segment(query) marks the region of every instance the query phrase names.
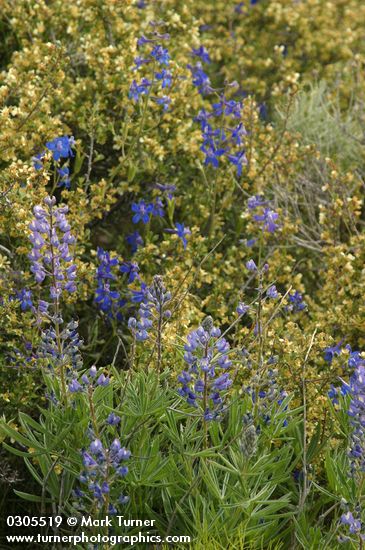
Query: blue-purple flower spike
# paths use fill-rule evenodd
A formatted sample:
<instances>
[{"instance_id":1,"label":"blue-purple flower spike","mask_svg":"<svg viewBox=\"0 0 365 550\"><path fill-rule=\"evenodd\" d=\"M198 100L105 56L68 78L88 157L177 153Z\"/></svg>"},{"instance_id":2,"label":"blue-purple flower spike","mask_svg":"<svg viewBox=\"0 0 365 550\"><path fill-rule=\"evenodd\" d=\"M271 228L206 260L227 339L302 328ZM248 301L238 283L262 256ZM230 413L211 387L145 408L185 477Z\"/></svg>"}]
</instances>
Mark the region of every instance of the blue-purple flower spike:
<instances>
[{"instance_id":1,"label":"blue-purple flower spike","mask_svg":"<svg viewBox=\"0 0 365 550\"><path fill-rule=\"evenodd\" d=\"M185 352L184 359L188 366L179 376L178 380L182 386L179 390L179 394L184 397L189 405L200 409L205 421L217 419L222 412L225 394L232 383L228 372L232 364L229 358L230 347L227 341L221 335L220 328L214 327L212 317L206 317L198 329L190 333L187 338L187 342L184 347Z\"/></svg>"},{"instance_id":2,"label":"blue-purple flower spike","mask_svg":"<svg viewBox=\"0 0 365 550\"><path fill-rule=\"evenodd\" d=\"M44 200L44 206L35 206L33 210L34 218L29 227L31 231L29 238L32 244L32 250L28 256L31 261L31 269L37 283L41 283L48 277L50 284L50 294L52 299L59 299L63 291L73 293L76 289L76 266L73 262L73 256L70 250L70 245L74 245L76 241L75 237L71 233L71 227L67 220L66 215L69 209L65 206L56 206L56 201L55 197L46 197Z\"/></svg>"}]
</instances>

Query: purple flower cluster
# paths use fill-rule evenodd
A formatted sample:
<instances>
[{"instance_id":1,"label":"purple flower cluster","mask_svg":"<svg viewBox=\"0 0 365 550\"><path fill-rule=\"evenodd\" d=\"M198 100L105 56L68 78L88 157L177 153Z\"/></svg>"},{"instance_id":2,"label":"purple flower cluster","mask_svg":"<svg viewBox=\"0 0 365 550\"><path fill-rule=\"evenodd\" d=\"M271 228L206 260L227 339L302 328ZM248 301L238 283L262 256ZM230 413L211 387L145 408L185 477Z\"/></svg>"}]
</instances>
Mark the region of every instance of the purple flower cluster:
<instances>
[{"instance_id":1,"label":"purple flower cluster","mask_svg":"<svg viewBox=\"0 0 365 550\"><path fill-rule=\"evenodd\" d=\"M59 186L63 186L67 189L70 189L71 184L69 167L65 166L57 170L58 174L60 175L60 179L58 185Z\"/></svg>"},{"instance_id":2,"label":"purple flower cluster","mask_svg":"<svg viewBox=\"0 0 365 550\"><path fill-rule=\"evenodd\" d=\"M137 44L139 48L150 48L147 52L145 51L144 56L138 56L134 59L135 63L134 71L138 71L147 67L152 67L152 70L148 73L148 77L142 77L140 81L133 80L129 92L129 98L139 103L140 96L147 95L156 103L161 106L164 112L168 111L171 101L170 97L164 94L156 96L154 94L164 90L170 88L172 84L172 75L168 68L170 61L169 50L156 42L169 39L169 35L155 33L154 37L150 39L143 36L138 40Z\"/></svg>"},{"instance_id":3,"label":"purple flower cluster","mask_svg":"<svg viewBox=\"0 0 365 550\"><path fill-rule=\"evenodd\" d=\"M240 2L234 7L234 11L235 13L240 15L240 14L244 13L245 3L246 2ZM256 5L259 1L260 0L250 0L249 3L252 7L252 5Z\"/></svg>"},{"instance_id":4,"label":"purple flower cluster","mask_svg":"<svg viewBox=\"0 0 365 550\"><path fill-rule=\"evenodd\" d=\"M342 366L344 370L352 372L354 369L365 368L365 359L360 351L356 350L352 350L351 346L347 344L344 348L349 352L347 362ZM339 396L346 396L352 392L351 384L343 380L340 389L331 384L328 394L333 404L338 405L339 403ZM343 339L337 344L325 348L324 353L324 358L330 365L336 356L340 356L342 351L342 345Z\"/></svg>"},{"instance_id":5,"label":"purple flower cluster","mask_svg":"<svg viewBox=\"0 0 365 550\"><path fill-rule=\"evenodd\" d=\"M191 231L189 227L185 227L183 223L176 222L175 224L175 228L173 229L165 229L165 232L177 235L181 240L183 244L184 249L186 249L187 245L187 236L191 235Z\"/></svg>"},{"instance_id":6,"label":"purple flower cluster","mask_svg":"<svg viewBox=\"0 0 365 550\"><path fill-rule=\"evenodd\" d=\"M55 139L46 143L46 147L52 154L52 156L55 161L59 161L62 158L68 158L73 156L72 148L75 143L74 137L62 136Z\"/></svg>"},{"instance_id":7,"label":"purple flower cluster","mask_svg":"<svg viewBox=\"0 0 365 550\"><path fill-rule=\"evenodd\" d=\"M166 195L166 196L169 201L173 199L174 192L176 191L176 186L172 184L166 184L156 183L153 187Z\"/></svg>"},{"instance_id":8,"label":"purple flower cluster","mask_svg":"<svg viewBox=\"0 0 365 550\"><path fill-rule=\"evenodd\" d=\"M348 344L343 348L349 352L347 363L344 367L345 369L346 365L349 369L357 368L361 366L365 366L365 359L360 351L356 350L352 350L351 346ZM330 346L324 349L324 360L331 364L335 356L339 356L341 355L343 339L339 343L333 346Z\"/></svg>"},{"instance_id":9,"label":"purple flower cluster","mask_svg":"<svg viewBox=\"0 0 365 550\"><path fill-rule=\"evenodd\" d=\"M203 64L210 64L210 59L208 51L202 46L192 50L192 57L197 57L200 59L194 65L188 64L187 67L191 72L193 85L198 88L199 93L203 95L211 93L214 90L211 86L210 78L206 73L204 69Z\"/></svg>"},{"instance_id":10,"label":"purple flower cluster","mask_svg":"<svg viewBox=\"0 0 365 550\"><path fill-rule=\"evenodd\" d=\"M16 298L20 303L20 307L23 312L28 310L32 310L33 308L32 295L32 291L28 289L25 288L16 293Z\"/></svg>"},{"instance_id":11,"label":"purple flower cluster","mask_svg":"<svg viewBox=\"0 0 365 550\"><path fill-rule=\"evenodd\" d=\"M126 240L131 249L132 254L135 254L139 247L143 246L144 243L142 238L138 231L134 231L133 233L126 236Z\"/></svg>"},{"instance_id":12,"label":"purple flower cluster","mask_svg":"<svg viewBox=\"0 0 365 550\"><path fill-rule=\"evenodd\" d=\"M126 261L121 264L120 268L120 272L123 273L128 276L128 283L131 283L140 278L139 273L139 267L137 263L136 262Z\"/></svg>"},{"instance_id":13,"label":"purple flower cluster","mask_svg":"<svg viewBox=\"0 0 365 550\"><path fill-rule=\"evenodd\" d=\"M354 370L349 382L349 392L351 396L351 399L348 411L353 429L351 436L351 441L349 454L351 462L351 470L353 474L365 472L365 368L364 364L359 364Z\"/></svg>"},{"instance_id":14,"label":"purple flower cluster","mask_svg":"<svg viewBox=\"0 0 365 550\"><path fill-rule=\"evenodd\" d=\"M58 164L63 159L68 159L74 156L72 148L75 143L74 137L62 136L46 143L46 147L51 153L54 162ZM69 189L71 184L69 168L65 163L63 166L58 168L57 171L60 177L57 184L60 187L64 186L65 188ZM32 157L34 169L38 170L42 169L43 165L42 161L43 161L46 152L44 151Z\"/></svg>"},{"instance_id":15,"label":"purple flower cluster","mask_svg":"<svg viewBox=\"0 0 365 550\"><path fill-rule=\"evenodd\" d=\"M339 395L344 396L348 394L350 390L349 385L345 383L343 383L340 389L335 387L332 383L330 386L330 390L328 392L328 396L331 400L334 405L338 405L339 403Z\"/></svg>"},{"instance_id":16,"label":"purple flower cluster","mask_svg":"<svg viewBox=\"0 0 365 550\"><path fill-rule=\"evenodd\" d=\"M270 233L274 233L280 226L276 223L280 215L269 207L269 203L262 197L258 195L252 197L248 201L248 208L254 222L256 222L262 230Z\"/></svg>"},{"instance_id":17,"label":"purple flower cluster","mask_svg":"<svg viewBox=\"0 0 365 550\"><path fill-rule=\"evenodd\" d=\"M197 48L193 48L192 51L192 55L193 57L197 57L204 63L210 64L211 62L209 54L207 50L204 46L203 47L202 45Z\"/></svg>"},{"instance_id":18,"label":"purple flower cluster","mask_svg":"<svg viewBox=\"0 0 365 550\"><path fill-rule=\"evenodd\" d=\"M41 332L41 340L38 352L39 356L47 360L47 368L52 372L58 372L62 369L65 370L67 378L74 378L74 372L82 367L83 363L81 355L79 350L83 342L79 337L77 329L79 324L75 321L70 321L57 335L55 327L51 326ZM57 318L53 320L57 323Z\"/></svg>"},{"instance_id":19,"label":"purple flower cluster","mask_svg":"<svg viewBox=\"0 0 365 550\"><path fill-rule=\"evenodd\" d=\"M120 439L116 438L113 440L109 447L105 447L100 438L93 438L88 449L84 449L81 453L84 470L79 477L80 483L87 485L88 496L90 495L96 504L98 509L105 507L107 508L106 513L113 515L118 513L117 506L120 504L124 505L128 503L129 497L122 494L114 496L113 491L113 485L116 480L125 478L128 473L128 467L124 464L131 457L131 452L121 445ZM86 496L82 490L77 489L74 494L75 497L81 499Z\"/></svg>"},{"instance_id":20,"label":"purple flower cluster","mask_svg":"<svg viewBox=\"0 0 365 550\"><path fill-rule=\"evenodd\" d=\"M245 388L246 393L250 395L253 403L258 405L257 406L261 417L266 424L270 423L271 415L271 408L276 404L281 405L284 400L287 396L287 393L279 387L277 379L278 377L278 370L270 366L276 363L276 357L270 357L267 362L265 370L260 374L252 376L251 381L251 385ZM287 421L285 419L284 426L287 426Z\"/></svg>"},{"instance_id":21,"label":"purple flower cluster","mask_svg":"<svg viewBox=\"0 0 365 550\"><path fill-rule=\"evenodd\" d=\"M341 354L342 340L339 343L334 346L330 346L324 349L324 357L325 361L331 364L335 356L339 356Z\"/></svg>"},{"instance_id":22,"label":"purple flower cluster","mask_svg":"<svg viewBox=\"0 0 365 550\"><path fill-rule=\"evenodd\" d=\"M78 393L83 392L93 387L101 386L105 387L109 385L110 379L104 373L97 370L96 366L92 366L89 370L88 376L85 372L82 376L79 382L76 376L73 377L69 385L69 391L72 393ZM113 424L113 422L108 422L109 424Z\"/></svg>"},{"instance_id":23,"label":"purple flower cluster","mask_svg":"<svg viewBox=\"0 0 365 550\"><path fill-rule=\"evenodd\" d=\"M358 508L360 509L353 513L349 510L341 516L340 523L348 527L348 531L351 535L355 535L361 538L362 541L365 541L365 525L361 522L360 517L361 511L361 507ZM349 542L348 537L339 537L339 542Z\"/></svg>"},{"instance_id":24,"label":"purple flower cluster","mask_svg":"<svg viewBox=\"0 0 365 550\"><path fill-rule=\"evenodd\" d=\"M76 243L75 238L71 233L71 228L66 218L68 208L65 206L56 207L56 201L55 197L46 197L44 200L45 207L39 206L35 206L33 210L35 218L29 226L31 233L29 238L33 246L31 252L28 256L31 261L31 270L35 277L36 283L42 283L47 276L51 279L50 292L52 299L58 300L61 295L62 291L73 292L76 290L76 266L73 262L73 257L68 246Z\"/></svg>"},{"instance_id":25,"label":"purple flower cluster","mask_svg":"<svg viewBox=\"0 0 365 550\"><path fill-rule=\"evenodd\" d=\"M204 165L213 165L213 168L219 168L219 163L221 158L226 158L236 169L238 178L242 175L243 165L247 164L247 161L243 144L244 137L248 134L242 122L239 122L242 111L242 103L234 100L227 100L223 94L218 102L213 104L211 113L205 110L201 110L195 120L199 122L201 126L203 143L201 149L205 155Z\"/></svg>"},{"instance_id":26,"label":"purple flower cluster","mask_svg":"<svg viewBox=\"0 0 365 550\"><path fill-rule=\"evenodd\" d=\"M19 369L26 367L27 368L31 367L36 365L39 358L38 349L34 349L32 343L26 340L25 340L21 349L17 347L13 346L6 358L10 365Z\"/></svg>"},{"instance_id":27,"label":"purple flower cluster","mask_svg":"<svg viewBox=\"0 0 365 550\"><path fill-rule=\"evenodd\" d=\"M214 327L212 317L206 317L199 328L188 335L187 342L184 347L185 352L184 359L189 367L179 375L178 379L182 386L179 390L179 394L184 397L189 405L200 408L206 421L217 419L222 411L225 393L232 384L228 371L232 364L229 358L230 346L226 339L221 336L221 332L219 328Z\"/></svg>"},{"instance_id":28,"label":"purple flower cluster","mask_svg":"<svg viewBox=\"0 0 365 550\"><path fill-rule=\"evenodd\" d=\"M135 224L141 221L143 224L147 224L150 220L151 216L162 217L165 215L163 202L161 198L157 197L154 203L146 203L143 199L137 203L132 203L131 209L134 214L132 220L133 223Z\"/></svg>"},{"instance_id":29,"label":"purple flower cluster","mask_svg":"<svg viewBox=\"0 0 365 550\"><path fill-rule=\"evenodd\" d=\"M355 350L356 351L352 351L351 346L347 344L346 349L350 352L348 360L347 365L350 369L357 368L361 367L359 366L365 367L365 359L363 355L364 354L359 351Z\"/></svg>"},{"instance_id":30,"label":"purple flower cluster","mask_svg":"<svg viewBox=\"0 0 365 550\"><path fill-rule=\"evenodd\" d=\"M266 292L266 296L270 299L277 299L279 296L279 294L275 285L271 285L267 290Z\"/></svg>"},{"instance_id":31,"label":"purple flower cluster","mask_svg":"<svg viewBox=\"0 0 365 550\"><path fill-rule=\"evenodd\" d=\"M154 322L158 323L159 319L167 319L171 317L171 312L168 308L171 298L171 293L167 291L161 276L157 275L153 278L152 286L147 287L143 287L143 292L137 318L131 317L128 322L128 327L131 330L137 341L146 341L149 337L149 331L153 328Z\"/></svg>"},{"instance_id":32,"label":"purple flower cluster","mask_svg":"<svg viewBox=\"0 0 365 550\"><path fill-rule=\"evenodd\" d=\"M285 305L285 310L289 312L296 313L300 312L306 309L307 305L303 298L302 294L298 291L296 290L288 295L288 299L289 303L286 307Z\"/></svg>"},{"instance_id":33,"label":"purple flower cluster","mask_svg":"<svg viewBox=\"0 0 365 550\"><path fill-rule=\"evenodd\" d=\"M118 258L112 257L111 258L110 253L99 247L97 253L99 264L96 276L97 282L97 286L95 294L95 302L100 310L110 319L122 320L121 308L126 304L125 300L121 299L119 291L112 288L117 278L113 272L113 268L119 268L123 273L125 268L125 267L120 266ZM134 263L136 271L138 271L138 266Z\"/></svg>"},{"instance_id":34,"label":"purple flower cluster","mask_svg":"<svg viewBox=\"0 0 365 550\"><path fill-rule=\"evenodd\" d=\"M246 314L249 310L249 306L243 303L244 302L239 302L237 306L236 311L238 314L238 315L242 316Z\"/></svg>"}]
</instances>

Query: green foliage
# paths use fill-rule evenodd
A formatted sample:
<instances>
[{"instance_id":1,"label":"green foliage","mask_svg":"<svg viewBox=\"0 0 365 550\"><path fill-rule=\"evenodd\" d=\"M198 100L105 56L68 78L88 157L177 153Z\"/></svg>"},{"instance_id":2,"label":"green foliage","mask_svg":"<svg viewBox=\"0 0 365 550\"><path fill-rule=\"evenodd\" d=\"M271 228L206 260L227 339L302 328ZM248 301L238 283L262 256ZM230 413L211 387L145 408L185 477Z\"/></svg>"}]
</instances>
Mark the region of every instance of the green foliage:
<instances>
[{"instance_id":1,"label":"green foliage","mask_svg":"<svg viewBox=\"0 0 365 550\"><path fill-rule=\"evenodd\" d=\"M304 144L315 145L324 157L330 157L339 163L346 170L360 167L362 163L363 133L363 121L361 117L361 107L356 97L350 98L348 107L344 110L341 106L340 92L331 89L327 83L323 80L317 83L311 84L297 93L287 118L284 109L278 108L277 119L282 125L285 121L287 130L293 133L299 133Z\"/></svg>"}]
</instances>

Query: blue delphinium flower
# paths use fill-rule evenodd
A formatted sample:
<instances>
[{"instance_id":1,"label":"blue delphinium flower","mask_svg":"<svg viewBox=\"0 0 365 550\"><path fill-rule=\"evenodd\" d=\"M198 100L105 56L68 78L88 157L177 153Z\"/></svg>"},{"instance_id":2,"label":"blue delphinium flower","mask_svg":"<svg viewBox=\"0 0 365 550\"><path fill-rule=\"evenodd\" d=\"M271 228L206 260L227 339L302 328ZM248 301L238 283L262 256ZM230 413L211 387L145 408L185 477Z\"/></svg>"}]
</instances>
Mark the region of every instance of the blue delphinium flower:
<instances>
[{"instance_id":1,"label":"blue delphinium flower","mask_svg":"<svg viewBox=\"0 0 365 550\"><path fill-rule=\"evenodd\" d=\"M347 349L350 353L348 360L347 365L350 369L359 368L357 367L364 366L365 368L365 358L361 352L356 350L352 352L351 346L347 345L346 347Z\"/></svg>"},{"instance_id":2,"label":"blue delphinium flower","mask_svg":"<svg viewBox=\"0 0 365 550\"><path fill-rule=\"evenodd\" d=\"M132 255L133 254L138 250L138 247L143 246L143 239L139 233L138 231L134 231L133 233L126 236L126 240L129 245L131 248Z\"/></svg>"},{"instance_id":3,"label":"blue delphinium flower","mask_svg":"<svg viewBox=\"0 0 365 550\"><path fill-rule=\"evenodd\" d=\"M191 230L187 227L185 227L183 223L176 222L175 227L175 229L165 229L165 231L172 234L176 234L181 240L185 249L186 249L187 244L187 240L186 236L191 235Z\"/></svg>"},{"instance_id":4,"label":"blue delphinium flower","mask_svg":"<svg viewBox=\"0 0 365 550\"><path fill-rule=\"evenodd\" d=\"M73 136L70 137L66 136L55 138L55 139L46 143L46 148L51 151L54 160L58 161L62 158L68 158L74 156L72 148L75 143Z\"/></svg>"},{"instance_id":5,"label":"blue delphinium flower","mask_svg":"<svg viewBox=\"0 0 365 550\"><path fill-rule=\"evenodd\" d=\"M198 329L190 333L187 338L187 342L184 347L185 352L184 359L189 367L179 375L178 379L182 387L179 390L179 394L186 399L188 404L200 409L203 417L206 421L218 419L223 410L224 397L232 382L228 372L232 364L229 358L230 347L227 341L221 336L221 330L214 327L212 317L206 317Z\"/></svg>"},{"instance_id":6,"label":"blue delphinium flower","mask_svg":"<svg viewBox=\"0 0 365 550\"><path fill-rule=\"evenodd\" d=\"M110 284L105 282L100 282L95 292L95 303L97 304L101 311L109 315L112 315L113 306L120 303L120 292L110 289Z\"/></svg>"},{"instance_id":7,"label":"blue delphinium flower","mask_svg":"<svg viewBox=\"0 0 365 550\"><path fill-rule=\"evenodd\" d=\"M140 56L138 56L134 58L134 61L135 65L133 70L136 71L145 65L149 63L150 63L151 60L150 59L146 59Z\"/></svg>"},{"instance_id":8,"label":"blue delphinium flower","mask_svg":"<svg viewBox=\"0 0 365 550\"><path fill-rule=\"evenodd\" d=\"M40 170L43 168L43 164L42 161L44 157L45 153L43 152L44 153L40 153L32 157L33 165L33 166L36 170Z\"/></svg>"},{"instance_id":9,"label":"blue delphinium flower","mask_svg":"<svg viewBox=\"0 0 365 550\"><path fill-rule=\"evenodd\" d=\"M201 62L198 61L194 66L189 64L188 63L187 67L190 71L192 75L192 79L193 85L197 87L200 94L204 95L210 93L212 90L210 79L204 70Z\"/></svg>"},{"instance_id":10,"label":"blue delphinium flower","mask_svg":"<svg viewBox=\"0 0 365 550\"><path fill-rule=\"evenodd\" d=\"M61 177L58 183L59 187L63 186L67 189L70 189L71 181L69 174L70 174L69 169L67 166L63 166L65 167L60 168L57 170L59 174Z\"/></svg>"},{"instance_id":11,"label":"blue delphinium flower","mask_svg":"<svg viewBox=\"0 0 365 550\"><path fill-rule=\"evenodd\" d=\"M132 212L134 212L135 213L131 221L135 224L139 222L140 221L145 224L149 222L151 214L153 210L153 204L148 204L143 200L142 200L137 203L132 203L132 208L131 206Z\"/></svg>"},{"instance_id":12,"label":"blue delphinium flower","mask_svg":"<svg viewBox=\"0 0 365 550\"><path fill-rule=\"evenodd\" d=\"M196 57L199 57L203 63L211 64L209 63L211 62L209 54L207 50L204 46L203 47L202 45L197 48L193 48L192 51L192 55Z\"/></svg>"},{"instance_id":13,"label":"blue delphinium flower","mask_svg":"<svg viewBox=\"0 0 365 550\"><path fill-rule=\"evenodd\" d=\"M155 188L164 193L166 193L167 198L170 200L172 200L174 192L176 191L176 186L171 184L164 184L156 183L154 186Z\"/></svg>"},{"instance_id":14,"label":"blue delphinium flower","mask_svg":"<svg viewBox=\"0 0 365 550\"><path fill-rule=\"evenodd\" d=\"M169 65L170 57L167 49L163 47L160 45L155 45L150 53L151 57L155 59L159 65Z\"/></svg>"},{"instance_id":15,"label":"blue delphinium flower","mask_svg":"<svg viewBox=\"0 0 365 550\"><path fill-rule=\"evenodd\" d=\"M139 279L139 267L137 263L135 262L124 262L120 267L120 271L125 274L128 275L128 282L131 283L136 279Z\"/></svg>"},{"instance_id":16,"label":"blue delphinium flower","mask_svg":"<svg viewBox=\"0 0 365 550\"><path fill-rule=\"evenodd\" d=\"M244 164L247 164L247 159L244 151L240 151L236 154L232 155L233 154L228 154L227 157L230 162L237 168L237 175L239 178L242 174Z\"/></svg>"},{"instance_id":17,"label":"blue delphinium flower","mask_svg":"<svg viewBox=\"0 0 365 550\"><path fill-rule=\"evenodd\" d=\"M112 267L119 267L119 260L115 257L111 257L109 252L98 246L97 252L97 256L99 263L97 270L97 279L106 279L115 280L116 278L115 274L112 271Z\"/></svg>"},{"instance_id":18,"label":"blue delphinium flower","mask_svg":"<svg viewBox=\"0 0 365 550\"><path fill-rule=\"evenodd\" d=\"M142 282L139 290L131 290L131 301L134 303L141 303L145 298L148 288L146 284L147 283Z\"/></svg>"},{"instance_id":19,"label":"blue delphinium flower","mask_svg":"<svg viewBox=\"0 0 365 550\"><path fill-rule=\"evenodd\" d=\"M242 103L231 99L227 100L224 95L222 95L219 102L212 104L213 110L213 116L218 117L222 115L228 116L232 118L241 119L242 107L243 107ZM240 123L240 129L242 126ZM230 131L234 131L231 128ZM236 128L233 129L236 130Z\"/></svg>"},{"instance_id":20,"label":"blue delphinium flower","mask_svg":"<svg viewBox=\"0 0 365 550\"><path fill-rule=\"evenodd\" d=\"M243 140L247 132L242 122L236 122L242 117L242 103L231 99L227 99L224 95L220 95L220 100L212 105L212 111L210 112L204 109L200 111L194 120L200 123L202 132L203 143L201 149L205 154L204 165L210 165L216 169L220 164L220 160L227 159L232 165L236 167L236 172L238 177L242 176L243 166L248 163L243 145Z\"/></svg>"},{"instance_id":21,"label":"blue delphinium flower","mask_svg":"<svg viewBox=\"0 0 365 550\"><path fill-rule=\"evenodd\" d=\"M221 147L216 147L215 144L203 144L200 149L205 153L204 165L205 164L207 166L211 165L213 167L218 169L220 157L222 157L225 153L226 151L227 150Z\"/></svg>"},{"instance_id":22,"label":"blue delphinium flower","mask_svg":"<svg viewBox=\"0 0 365 550\"><path fill-rule=\"evenodd\" d=\"M143 71L147 76L142 77L140 81L133 80L129 92L129 97L137 103L142 95L148 95L157 104L162 106L162 111L166 113L172 100L165 94L160 97L159 92L171 87L172 83L172 73L166 69L170 63L170 56L167 48L156 42L169 39L169 35L155 33L151 39L142 36L137 40L137 47L143 50L143 55L138 55L135 59L135 66L132 71Z\"/></svg>"},{"instance_id":23,"label":"blue delphinium flower","mask_svg":"<svg viewBox=\"0 0 365 550\"><path fill-rule=\"evenodd\" d=\"M256 195L249 198L247 205L251 216L253 221L258 223L262 230L270 233L274 233L280 226L276 223L280 215L268 206L269 202L259 195Z\"/></svg>"},{"instance_id":24,"label":"blue delphinium flower","mask_svg":"<svg viewBox=\"0 0 365 550\"><path fill-rule=\"evenodd\" d=\"M166 69L162 69L162 70L155 73L155 77L157 81L161 81L161 85L162 89L169 88L171 87L172 83L172 76L171 72L167 71Z\"/></svg>"},{"instance_id":25,"label":"blue delphinium flower","mask_svg":"<svg viewBox=\"0 0 365 550\"><path fill-rule=\"evenodd\" d=\"M228 150L224 145L226 141L226 136L223 130L219 129L213 130L210 124L206 124L202 130L203 144L200 149L205 153L206 157L204 162L205 166L210 164L216 169L219 165L219 158L223 156Z\"/></svg>"},{"instance_id":26,"label":"blue delphinium flower","mask_svg":"<svg viewBox=\"0 0 365 550\"><path fill-rule=\"evenodd\" d=\"M239 123L238 125L230 129L231 137L231 143L237 146L241 146L243 143L243 139L246 135L247 137L247 132L243 124L244 123ZM242 157L242 163L247 164L247 160L245 156L243 159Z\"/></svg>"},{"instance_id":27,"label":"blue delphinium flower","mask_svg":"<svg viewBox=\"0 0 365 550\"><path fill-rule=\"evenodd\" d=\"M155 101L156 104L160 105L163 109L164 113L165 112L169 109L169 106L171 102L171 98L165 95L161 97L151 97L152 100Z\"/></svg>"},{"instance_id":28,"label":"blue delphinium flower","mask_svg":"<svg viewBox=\"0 0 365 550\"><path fill-rule=\"evenodd\" d=\"M276 222L279 217L279 214L269 208L265 208L261 214L257 214L253 215L253 219L258 222L262 225L263 229L270 233L274 233L279 226Z\"/></svg>"},{"instance_id":29,"label":"blue delphinium flower","mask_svg":"<svg viewBox=\"0 0 365 550\"><path fill-rule=\"evenodd\" d=\"M163 200L162 202L161 198L157 197L152 205L153 207L151 212L153 216L158 217L164 217L165 214Z\"/></svg>"},{"instance_id":30,"label":"blue delphinium flower","mask_svg":"<svg viewBox=\"0 0 365 550\"><path fill-rule=\"evenodd\" d=\"M137 46L140 47L141 47L147 44L153 44L155 40L149 39L143 35L139 37L137 41Z\"/></svg>"},{"instance_id":31,"label":"blue delphinium flower","mask_svg":"<svg viewBox=\"0 0 365 550\"><path fill-rule=\"evenodd\" d=\"M333 404L335 405L339 404L338 395L338 389L332 384L331 383L330 389L327 393Z\"/></svg>"},{"instance_id":32,"label":"blue delphinium flower","mask_svg":"<svg viewBox=\"0 0 365 550\"><path fill-rule=\"evenodd\" d=\"M325 348L324 353L324 358L326 362L331 363L333 359L336 355L340 355L341 351L342 340L336 345Z\"/></svg>"},{"instance_id":33,"label":"blue delphinium flower","mask_svg":"<svg viewBox=\"0 0 365 550\"><path fill-rule=\"evenodd\" d=\"M22 311L26 311L31 309L33 308L32 295L32 291L28 289L25 288L23 289L17 293L16 297L20 302L20 306Z\"/></svg>"},{"instance_id":34,"label":"blue delphinium flower","mask_svg":"<svg viewBox=\"0 0 365 550\"><path fill-rule=\"evenodd\" d=\"M149 79L145 78L143 78L139 84L134 80L133 80L129 93L129 98L134 100L134 101L138 102L141 95L143 95L147 94L150 88L152 83Z\"/></svg>"},{"instance_id":35,"label":"blue delphinium flower","mask_svg":"<svg viewBox=\"0 0 365 550\"><path fill-rule=\"evenodd\" d=\"M114 287L118 276L112 271L120 269L118 258L109 256L111 254L100 247L97 250L97 255L99 262L96 275L97 285L94 301L101 312L106 315L108 319L114 319L121 320L123 316L121 311L126 302L125 300L121 298L119 290Z\"/></svg>"}]
</instances>

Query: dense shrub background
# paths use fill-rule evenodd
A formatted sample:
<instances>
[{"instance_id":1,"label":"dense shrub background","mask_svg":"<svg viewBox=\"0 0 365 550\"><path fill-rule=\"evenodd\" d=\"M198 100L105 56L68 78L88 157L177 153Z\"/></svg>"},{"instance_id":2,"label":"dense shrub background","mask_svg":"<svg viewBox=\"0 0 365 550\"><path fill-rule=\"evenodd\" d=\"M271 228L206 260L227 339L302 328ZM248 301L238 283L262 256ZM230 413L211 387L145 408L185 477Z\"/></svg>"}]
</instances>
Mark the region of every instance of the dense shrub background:
<instances>
[{"instance_id":1,"label":"dense shrub background","mask_svg":"<svg viewBox=\"0 0 365 550\"><path fill-rule=\"evenodd\" d=\"M48 282L36 283L29 258L32 211L50 194L69 208L67 218L76 241L73 252L77 270L76 291L61 296L63 322L77 321L81 344L77 380L94 365L111 378L110 386L95 388L95 434L113 409L121 415L119 438L132 451L129 475L122 481L131 517L156 516L160 531L193 535L195 548L320 548L335 547L339 536L349 536L343 547L357 548L362 544L364 479L347 475L353 427L346 412L357 391L363 401L364 382L353 377L364 368L365 319L364 292L364 34L365 6L360 0L260 1L153 1L77 0L72 3L58 1L0 0L0 267L1 303L0 404L3 421L0 439L21 453L29 453L25 468L21 458L1 449L0 485L6 487L2 504L5 513L24 505L11 489L32 495L35 514L58 503L60 513L69 513L75 505L72 495L82 468L80 450L89 446L90 399L83 393L71 392L67 404L58 385L60 372L49 373L48 362L39 352L45 324L35 322L39 300L49 300ZM226 390L228 407L219 423L194 416L178 393L186 336L210 315L234 349L232 385ZM200 116L223 98L241 103L236 123L244 126L243 144L247 160L240 172L226 153L206 165ZM127 319L138 316L138 291L151 284L158 274L171 294L171 318L165 320L154 338L136 342ZM141 35L168 49L172 84L141 95L137 103L130 92L133 81L150 74L151 62L135 70L135 56L146 56L152 45L136 46ZM259 417L248 390L270 359L276 364L275 386L289 395L270 404L268 424ZM278 216L275 232L265 231L249 210L249 198L262 196ZM63 136L74 137L72 152L61 161L69 168L70 184L61 183L52 149L46 145ZM253 457L242 452L242 418L253 413L258 442ZM148 213L148 223L132 221L142 202L163 206L163 215ZM340 518L350 510L362 523L352 534ZM210 90L197 86L196 63L202 62L200 78L210 78ZM232 120L220 115L211 123L221 130ZM342 397L333 394L345 381L353 389ZM245 266L253 258L263 273L259 277ZM237 321L238 303L250 304L250 310ZM143 243L134 251L130 237L137 230ZM33 481L31 470L47 480L42 489ZM187 228L185 244L176 232L177 222ZM194 54L202 45L209 54L210 63ZM269 301L264 293L274 284L279 296ZM165 110L153 96L171 98ZM70 438L58 449L60 432ZM45 397L55 392L58 406ZM139 265L135 278L129 262ZM104 446L113 430L106 428Z\"/></svg>"}]
</instances>

